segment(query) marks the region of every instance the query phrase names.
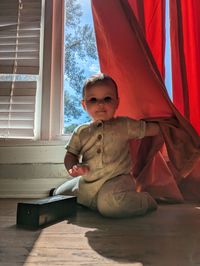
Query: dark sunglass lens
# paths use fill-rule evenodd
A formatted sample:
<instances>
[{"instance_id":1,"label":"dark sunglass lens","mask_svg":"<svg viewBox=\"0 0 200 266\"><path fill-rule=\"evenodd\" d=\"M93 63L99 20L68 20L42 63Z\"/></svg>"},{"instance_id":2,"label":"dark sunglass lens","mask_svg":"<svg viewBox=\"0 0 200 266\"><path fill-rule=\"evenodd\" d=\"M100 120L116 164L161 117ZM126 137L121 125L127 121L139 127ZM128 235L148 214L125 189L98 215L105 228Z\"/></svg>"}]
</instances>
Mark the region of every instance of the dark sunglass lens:
<instances>
[{"instance_id":1,"label":"dark sunglass lens","mask_svg":"<svg viewBox=\"0 0 200 266\"><path fill-rule=\"evenodd\" d=\"M104 102L107 103L111 103L112 102L112 98L108 96L104 98Z\"/></svg>"},{"instance_id":2,"label":"dark sunglass lens","mask_svg":"<svg viewBox=\"0 0 200 266\"><path fill-rule=\"evenodd\" d=\"M89 98L88 102L93 104L97 103L97 99L94 97L90 99Z\"/></svg>"}]
</instances>

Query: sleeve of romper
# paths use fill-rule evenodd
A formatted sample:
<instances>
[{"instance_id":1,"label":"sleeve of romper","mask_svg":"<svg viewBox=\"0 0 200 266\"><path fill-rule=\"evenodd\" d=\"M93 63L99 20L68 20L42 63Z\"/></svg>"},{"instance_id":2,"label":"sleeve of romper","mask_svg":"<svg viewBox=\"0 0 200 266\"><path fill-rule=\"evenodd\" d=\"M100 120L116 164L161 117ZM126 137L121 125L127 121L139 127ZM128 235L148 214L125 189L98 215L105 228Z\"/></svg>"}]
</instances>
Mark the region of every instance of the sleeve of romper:
<instances>
[{"instance_id":1,"label":"sleeve of romper","mask_svg":"<svg viewBox=\"0 0 200 266\"><path fill-rule=\"evenodd\" d=\"M80 138L79 134L79 130L77 129L75 129L69 141L66 145L65 147L67 151L73 154L78 156L80 154L81 146Z\"/></svg>"},{"instance_id":2,"label":"sleeve of romper","mask_svg":"<svg viewBox=\"0 0 200 266\"><path fill-rule=\"evenodd\" d=\"M146 122L142 120L137 120L129 118L127 118L127 124L128 138L131 139L135 139L133 138L139 139L143 138L145 136L146 128Z\"/></svg>"}]
</instances>

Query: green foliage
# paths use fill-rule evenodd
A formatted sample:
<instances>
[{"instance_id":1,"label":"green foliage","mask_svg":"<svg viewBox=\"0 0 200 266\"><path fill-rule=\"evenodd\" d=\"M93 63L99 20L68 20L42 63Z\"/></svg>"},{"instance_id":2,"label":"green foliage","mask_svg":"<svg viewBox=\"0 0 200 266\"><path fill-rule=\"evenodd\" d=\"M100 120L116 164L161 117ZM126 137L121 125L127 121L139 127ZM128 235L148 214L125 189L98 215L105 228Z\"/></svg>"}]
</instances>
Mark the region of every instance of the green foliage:
<instances>
[{"instance_id":1,"label":"green foliage","mask_svg":"<svg viewBox=\"0 0 200 266\"><path fill-rule=\"evenodd\" d=\"M66 23L66 27L74 27L78 24L80 23L80 17L82 16L82 12L80 2L79 4L77 0L66 0L65 3L65 7L66 15L65 19Z\"/></svg>"},{"instance_id":2,"label":"green foliage","mask_svg":"<svg viewBox=\"0 0 200 266\"><path fill-rule=\"evenodd\" d=\"M74 129L79 125L77 124L71 124L70 126L66 126L64 129L64 134L69 134L73 133Z\"/></svg>"},{"instance_id":3,"label":"green foliage","mask_svg":"<svg viewBox=\"0 0 200 266\"><path fill-rule=\"evenodd\" d=\"M80 102L77 98L78 97L73 96L69 96L69 95L68 91L65 91L64 94L64 114L66 115L65 119L68 123L71 119L72 118L76 118L76 119L81 115Z\"/></svg>"}]
</instances>

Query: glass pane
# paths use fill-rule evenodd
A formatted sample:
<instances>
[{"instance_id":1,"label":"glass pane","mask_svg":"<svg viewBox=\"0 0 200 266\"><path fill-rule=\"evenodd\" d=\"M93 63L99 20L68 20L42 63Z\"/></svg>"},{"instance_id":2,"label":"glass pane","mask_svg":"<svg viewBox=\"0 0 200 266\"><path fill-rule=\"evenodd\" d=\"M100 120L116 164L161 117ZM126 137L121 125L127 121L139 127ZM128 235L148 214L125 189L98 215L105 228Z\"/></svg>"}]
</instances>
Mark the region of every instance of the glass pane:
<instances>
[{"instance_id":1,"label":"glass pane","mask_svg":"<svg viewBox=\"0 0 200 266\"><path fill-rule=\"evenodd\" d=\"M82 96L82 86L85 79L95 73L99 72L99 62L97 53L94 29L92 16L91 5L90 0L65 0L65 51L64 74L64 131L63 129L64 134L71 133L76 126L82 123L89 121L90 119L82 108L80 103Z\"/></svg>"},{"instance_id":2,"label":"glass pane","mask_svg":"<svg viewBox=\"0 0 200 266\"><path fill-rule=\"evenodd\" d=\"M169 8L169 0L166 0L165 19L166 38L165 49L165 83L168 93L168 94L172 101L172 80L171 63L171 55L170 38L170 25Z\"/></svg>"}]
</instances>

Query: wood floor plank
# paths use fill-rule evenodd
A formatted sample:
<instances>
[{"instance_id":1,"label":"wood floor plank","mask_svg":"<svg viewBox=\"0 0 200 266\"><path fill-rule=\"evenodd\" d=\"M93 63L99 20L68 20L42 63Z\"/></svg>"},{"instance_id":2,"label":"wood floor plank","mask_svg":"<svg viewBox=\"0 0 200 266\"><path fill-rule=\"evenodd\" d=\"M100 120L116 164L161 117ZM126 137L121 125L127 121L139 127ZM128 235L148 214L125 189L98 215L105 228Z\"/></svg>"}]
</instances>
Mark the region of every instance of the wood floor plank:
<instances>
[{"instance_id":1,"label":"wood floor plank","mask_svg":"<svg viewBox=\"0 0 200 266\"><path fill-rule=\"evenodd\" d=\"M107 219L96 213L83 208L79 207L77 216L42 229L34 231L16 227L16 215L17 199L0 199L0 266L44 266L65 265L98 266L121 265L144 266L200 266L200 254L199 250L200 238L200 209L198 204L160 205L158 210L143 217L139 217L127 219Z\"/></svg>"}]
</instances>

